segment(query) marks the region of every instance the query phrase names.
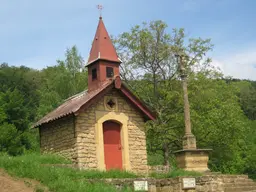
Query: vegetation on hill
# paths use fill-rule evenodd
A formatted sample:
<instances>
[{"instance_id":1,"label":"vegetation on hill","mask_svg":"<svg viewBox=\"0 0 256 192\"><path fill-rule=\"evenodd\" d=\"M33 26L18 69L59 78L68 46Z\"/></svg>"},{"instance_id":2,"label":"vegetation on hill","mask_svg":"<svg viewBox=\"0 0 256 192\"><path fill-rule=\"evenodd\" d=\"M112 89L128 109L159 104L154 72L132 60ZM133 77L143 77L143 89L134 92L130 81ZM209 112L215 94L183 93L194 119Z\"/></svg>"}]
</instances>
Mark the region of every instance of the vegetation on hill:
<instances>
[{"instance_id":1,"label":"vegetation on hill","mask_svg":"<svg viewBox=\"0 0 256 192\"><path fill-rule=\"evenodd\" d=\"M255 133L256 91L255 82L247 81L243 80L237 81L227 78L217 69L211 65L211 59L207 57L207 53L213 48L210 39L194 38L187 39L184 29L173 29L172 33L167 33L167 25L161 21L154 21L149 23L145 23L135 26L129 31L122 34L114 40L120 56L125 64L122 68L122 77L134 92L147 103L150 107L156 111L158 117L155 122L149 122L147 128L147 136L148 152L156 157L163 157L161 162L156 161L153 163L163 163L169 166L169 161L173 162L174 157L173 152L182 148L182 138L184 134L184 126L183 103L182 89L179 74L179 64L180 60L177 60L176 54L182 55L188 79L188 86L192 125L192 130L197 139L197 144L199 148L213 148L210 159L210 168L214 171L220 171L226 173L249 173L255 176L255 161L256 163L255 152L256 140Z\"/></svg>"},{"instance_id":2,"label":"vegetation on hill","mask_svg":"<svg viewBox=\"0 0 256 192\"><path fill-rule=\"evenodd\" d=\"M87 191L94 192L111 191L109 192L115 191L132 192L133 190L125 185L122 190L118 190L112 185L103 183L100 179L117 178L138 178L143 176L138 175L128 172L116 170L111 170L106 172L102 171L94 170L81 170L69 167L68 166L71 162L59 156L51 154L47 154L41 155L38 153L26 153L26 154L19 156L14 157L3 154L0 157L0 168L4 169L12 176L23 178L27 178L39 181L42 184L47 187L50 191L61 192L72 192L70 191L78 192ZM196 172L192 172L176 169L169 173L163 174L156 174L152 173L149 177L158 178L171 178L181 176L201 176L201 174ZM96 182L90 183L90 179L96 179Z\"/></svg>"},{"instance_id":3,"label":"vegetation on hill","mask_svg":"<svg viewBox=\"0 0 256 192\"><path fill-rule=\"evenodd\" d=\"M175 57L176 53L184 55L185 59L188 78L189 99L191 109L192 131L196 135L199 148L213 148L209 162L211 170L227 173L245 173L255 178L256 174L256 82L252 81L227 78L211 65L211 60L205 56L213 47L209 39L186 39L184 29L174 29L172 33L167 33L167 25L161 21L155 21L148 24L133 27L130 31L122 34L114 39L115 44L121 58L124 62L121 66L122 78L138 96L146 102L158 115L158 119L154 122L147 122L147 144L150 164L167 164L174 165L173 151L181 148L181 142L184 131L183 105L182 92L177 61ZM87 72L83 65L84 61L75 46L66 51L66 59L62 61L58 60L56 65L40 70L35 70L24 66L18 67L13 67L4 62L0 67L0 151L15 156L23 154L27 151L38 151L39 147L38 129L30 129L32 124L61 103L65 99L72 95L87 89Z\"/></svg>"},{"instance_id":4,"label":"vegetation on hill","mask_svg":"<svg viewBox=\"0 0 256 192\"><path fill-rule=\"evenodd\" d=\"M16 176L22 178L27 178L34 179L41 182L45 186L47 186L50 191L61 192L72 192L70 191L79 192L89 191L92 192L99 192L106 191L113 192L117 191L114 186L109 185L102 183L96 183L92 184L85 180L88 179L93 179L116 178L136 178L137 176L131 173L119 171L115 170L107 172L102 172L94 170L82 171L75 169L66 167L62 167L54 166L54 164L66 164L70 163L70 162L58 156L54 155L41 155L35 153L31 154L28 154L16 157L12 157L5 155L0 156L0 167L5 169L10 175ZM127 192L131 192L131 189L128 188L121 191Z\"/></svg>"}]
</instances>

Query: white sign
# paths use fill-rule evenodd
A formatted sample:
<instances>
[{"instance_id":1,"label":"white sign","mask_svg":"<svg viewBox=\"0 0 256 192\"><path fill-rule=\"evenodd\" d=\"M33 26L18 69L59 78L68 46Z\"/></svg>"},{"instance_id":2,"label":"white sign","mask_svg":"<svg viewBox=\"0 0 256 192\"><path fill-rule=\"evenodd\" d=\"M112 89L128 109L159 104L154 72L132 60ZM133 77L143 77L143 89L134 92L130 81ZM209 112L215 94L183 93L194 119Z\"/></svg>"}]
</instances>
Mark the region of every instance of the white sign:
<instances>
[{"instance_id":1,"label":"white sign","mask_svg":"<svg viewBox=\"0 0 256 192\"><path fill-rule=\"evenodd\" d=\"M183 178L183 189L189 189L197 187L196 186L196 182L195 178Z\"/></svg>"},{"instance_id":2,"label":"white sign","mask_svg":"<svg viewBox=\"0 0 256 192\"><path fill-rule=\"evenodd\" d=\"M148 182L146 181L134 181L134 190L137 191L148 191Z\"/></svg>"}]
</instances>

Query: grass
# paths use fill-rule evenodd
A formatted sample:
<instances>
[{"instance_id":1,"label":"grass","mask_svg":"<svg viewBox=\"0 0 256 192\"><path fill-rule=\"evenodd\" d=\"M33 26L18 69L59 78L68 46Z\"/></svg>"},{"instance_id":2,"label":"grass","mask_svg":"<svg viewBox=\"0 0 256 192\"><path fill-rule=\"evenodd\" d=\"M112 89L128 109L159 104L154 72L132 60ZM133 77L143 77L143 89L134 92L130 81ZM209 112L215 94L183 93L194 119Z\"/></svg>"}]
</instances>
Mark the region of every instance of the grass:
<instances>
[{"instance_id":1,"label":"grass","mask_svg":"<svg viewBox=\"0 0 256 192\"><path fill-rule=\"evenodd\" d=\"M95 183L93 184L86 182L86 179L92 179L115 178L136 178L136 175L128 172L113 170L107 172L103 172L94 170L76 170L71 168L65 167L43 166L41 164L69 164L70 162L58 156L54 155L27 154L22 156L12 157L5 155L0 156L0 167L6 170L10 175L15 176L22 178L27 178L34 179L40 182L44 185L48 187L50 191L59 192L82 192L86 191L93 192L100 192L105 191L112 192L117 191L114 186L109 185L104 183ZM127 188L123 189L124 192L132 191L131 189ZM37 191L41 191L39 188Z\"/></svg>"},{"instance_id":2,"label":"grass","mask_svg":"<svg viewBox=\"0 0 256 192\"><path fill-rule=\"evenodd\" d=\"M4 169L12 176L16 176L22 178L26 178L33 179L38 181L48 188L52 192L98 192L106 191L111 192L120 191L113 186L108 184L102 183L90 183L85 179L95 179L118 178L136 178L140 176L131 173L117 170L113 170L105 172L101 171L93 170L81 170L65 167L54 166L54 164L70 164L71 162L59 156L55 155L41 155L36 153L32 153L21 156L13 157L4 154L0 154L0 168ZM168 173L164 174L156 173L152 173L149 177L158 178L172 178L182 176L192 176L194 177L202 175L200 173L181 170L179 169L175 169ZM129 192L134 191L126 186L121 190L124 192ZM37 192L43 192L44 190L39 187L35 187Z\"/></svg>"},{"instance_id":3,"label":"grass","mask_svg":"<svg viewBox=\"0 0 256 192\"><path fill-rule=\"evenodd\" d=\"M175 169L167 173L151 173L150 176L151 177L159 179L170 178L180 177L185 176L197 177L202 176L202 174L198 172L191 171L187 171L180 169Z\"/></svg>"}]
</instances>

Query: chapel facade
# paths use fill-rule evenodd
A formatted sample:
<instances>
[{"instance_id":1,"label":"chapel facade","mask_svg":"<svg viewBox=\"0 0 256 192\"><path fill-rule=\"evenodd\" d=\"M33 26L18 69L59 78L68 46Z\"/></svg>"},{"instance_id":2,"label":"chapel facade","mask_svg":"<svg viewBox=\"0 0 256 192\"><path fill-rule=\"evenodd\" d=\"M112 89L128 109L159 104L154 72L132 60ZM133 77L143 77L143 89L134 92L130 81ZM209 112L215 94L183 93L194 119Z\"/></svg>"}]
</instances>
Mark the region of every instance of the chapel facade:
<instances>
[{"instance_id":1,"label":"chapel facade","mask_svg":"<svg viewBox=\"0 0 256 192\"><path fill-rule=\"evenodd\" d=\"M88 169L96 169L103 170L118 169L141 173L148 173L146 143L146 138L144 125L147 120L154 120L154 115L141 100L136 97L121 80L119 72L119 68L121 61L118 56L105 27L101 16L100 18L87 64L88 72L88 90L82 92L67 99L57 108L45 116L33 126L39 128L40 138L40 146L42 152L50 152L57 153L70 159L81 168Z\"/></svg>"}]
</instances>

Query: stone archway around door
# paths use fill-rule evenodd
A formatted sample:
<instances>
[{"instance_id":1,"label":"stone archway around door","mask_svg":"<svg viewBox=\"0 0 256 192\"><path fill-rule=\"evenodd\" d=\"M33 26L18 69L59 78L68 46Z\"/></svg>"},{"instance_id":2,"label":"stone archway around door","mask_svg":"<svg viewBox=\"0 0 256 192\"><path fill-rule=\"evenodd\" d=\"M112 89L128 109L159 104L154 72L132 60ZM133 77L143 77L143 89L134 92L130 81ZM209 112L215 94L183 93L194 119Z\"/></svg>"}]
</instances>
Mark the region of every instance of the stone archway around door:
<instances>
[{"instance_id":1,"label":"stone archway around door","mask_svg":"<svg viewBox=\"0 0 256 192\"><path fill-rule=\"evenodd\" d=\"M120 143L121 151L120 149L122 161L122 166L118 166L120 167L124 170L128 171L131 170L129 158L129 154L128 133L128 119L129 119L127 115L123 113L113 112L107 112L97 111L96 114L96 119L97 123L95 125L96 140L97 148L96 147L97 153L98 169L103 170L108 170L108 165L107 167L105 163L104 142L104 122L114 122L118 124L119 124L120 134Z\"/></svg>"}]
</instances>

